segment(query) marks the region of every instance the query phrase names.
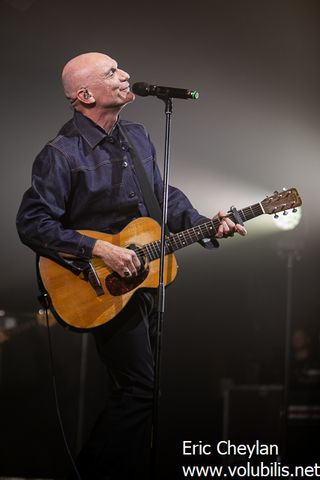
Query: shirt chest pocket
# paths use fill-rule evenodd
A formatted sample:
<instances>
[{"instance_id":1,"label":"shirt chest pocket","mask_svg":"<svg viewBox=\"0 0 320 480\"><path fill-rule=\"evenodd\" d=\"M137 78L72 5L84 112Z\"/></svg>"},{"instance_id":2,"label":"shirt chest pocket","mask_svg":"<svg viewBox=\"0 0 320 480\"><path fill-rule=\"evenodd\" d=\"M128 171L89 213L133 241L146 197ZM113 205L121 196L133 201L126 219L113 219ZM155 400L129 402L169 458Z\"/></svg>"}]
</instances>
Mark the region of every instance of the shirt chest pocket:
<instances>
[{"instance_id":1,"label":"shirt chest pocket","mask_svg":"<svg viewBox=\"0 0 320 480\"><path fill-rule=\"evenodd\" d=\"M126 201L127 194L131 187L133 181L131 168L127 162L121 159L116 159L112 161L101 162L94 165L78 167L73 173L73 190L77 196L81 194L81 204L85 204L89 207L95 209L102 208L106 210L119 208L122 203Z\"/></svg>"}]
</instances>

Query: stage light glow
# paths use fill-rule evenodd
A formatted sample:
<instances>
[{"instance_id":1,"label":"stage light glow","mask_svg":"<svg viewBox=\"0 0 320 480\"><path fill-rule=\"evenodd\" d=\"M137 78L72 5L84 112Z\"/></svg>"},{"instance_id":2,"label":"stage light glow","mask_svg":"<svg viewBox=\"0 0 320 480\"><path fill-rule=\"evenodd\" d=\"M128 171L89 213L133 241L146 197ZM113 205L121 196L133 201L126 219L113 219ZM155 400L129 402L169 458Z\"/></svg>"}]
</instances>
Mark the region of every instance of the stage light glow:
<instances>
[{"instance_id":1,"label":"stage light glow","mask_svg":"<svg viewBox=\"0 0 320 480\"><path fill-rule=\"evenodd\" d=\"M172 182L175 186L180 187L188 196L191 201L203 215L210 217L217 212L218 207L228 212L231 203L235 204L236 208L240 209L264 200L267 194L272 194L272 187L268 188L257 184L241 181L230 176L216 173L212 175L197 173L197 181L187 172L182 172L177 179L173 174ZM282 217L290 224L300 218L301 212L292 213L289 209L288 214L283 217L283 212L278 212L279 218L277 221L273 220L273 214L268 214L262 215L251 220L245 224L248 234L246 241L252 241L262 236L278 234L280 228L277 223ZM228 242L228 248L232 248L240 238L235 237L233 242Z\"/></svg>"},{"instance_id":2,"label":"stage light glow","mask_svg":"<svg viewBox=\"0 0 320 480\"><path fill-rule=\"evenodd\" d=\"M285 215L284 213L280 213L276 216L272 217L275 224L279 229L284 230L292 230L297 227L301 220L302 216L302 212L301 207L297 207L295 212L291 210L285 212Z\"/></svg>"}]
</instances>

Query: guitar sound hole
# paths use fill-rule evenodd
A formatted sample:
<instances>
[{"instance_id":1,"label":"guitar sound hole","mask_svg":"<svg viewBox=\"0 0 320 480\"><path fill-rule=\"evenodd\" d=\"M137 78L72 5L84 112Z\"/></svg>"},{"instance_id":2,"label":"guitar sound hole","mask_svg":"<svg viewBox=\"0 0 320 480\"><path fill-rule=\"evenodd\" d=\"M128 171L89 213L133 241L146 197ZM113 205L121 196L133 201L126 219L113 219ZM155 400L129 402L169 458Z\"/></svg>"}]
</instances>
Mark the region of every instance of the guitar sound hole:
<instances>
[{"instance_id":1,"label":"guitar sound hole","mask_svg":"<svg viewBox=\"0 0 320 480\"><path fill-rule=\"evenodd\" d=\"M139 272L137 276L133 276L126 278L121 277L118 273L114 272L106 277L105 282L106 287L111 295L115 296L119 296L124 294L134 289L142 283L146 278L149 272L149 267L143 269Z\"/></svg>"}]
</instances>

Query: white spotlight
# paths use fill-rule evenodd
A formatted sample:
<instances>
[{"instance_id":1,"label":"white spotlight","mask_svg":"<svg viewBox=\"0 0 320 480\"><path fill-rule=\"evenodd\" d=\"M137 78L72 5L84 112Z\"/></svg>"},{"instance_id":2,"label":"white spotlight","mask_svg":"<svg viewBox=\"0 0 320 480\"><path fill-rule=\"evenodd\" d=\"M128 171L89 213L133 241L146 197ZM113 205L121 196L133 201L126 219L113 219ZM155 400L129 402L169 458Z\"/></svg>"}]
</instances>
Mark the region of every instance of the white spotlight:
<instances>
[{"instance_id":1,"label":"white spotlight","mask_svg":"<svg viewBox=\"0 0 320 480\"><path fill-rule=\"evenodd\" d=\"M292 230L297 227L301 220L302 216L302 211L300 207L296 208L294 212L292 211L288 211L278 214L273 217L273 219L277 227L282 230Z\"/></svg>"}]
</instances>

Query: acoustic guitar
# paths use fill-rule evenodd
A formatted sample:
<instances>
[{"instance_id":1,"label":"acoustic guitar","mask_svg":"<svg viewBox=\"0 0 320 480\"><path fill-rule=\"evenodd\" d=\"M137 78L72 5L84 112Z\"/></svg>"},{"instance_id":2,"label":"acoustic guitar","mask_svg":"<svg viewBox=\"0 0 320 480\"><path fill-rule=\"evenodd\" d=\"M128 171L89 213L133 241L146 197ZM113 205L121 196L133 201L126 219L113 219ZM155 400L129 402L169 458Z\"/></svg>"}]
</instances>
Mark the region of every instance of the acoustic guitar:
<instances>
[{"instance_id":1,"label":"acoustic guitar","mask_svg":"<svg viewBox=\"0 0 320 480\"><path fill-rule=\"evenodd\" d=\"M85 330L97 327L113 319L125 306L137 290L141 288L157 288L159 283L160 251L161 230L159 225L154 219L141 217L132 221L119 233L114 235L88 230L79 230L84 235L106 241L118 246L134 249L140 260L142 267L136 277L123 278L114 272L97 257L93 257L84 270L79 274L45 257L39 257L39 271L43 287L50 300L50 308L60 322L71 328ZM202 239L213 237L217 233L219 225L219 219L212 220L166 237L165 249L164 284L168 285L175 279L177 272L177 265L174 252ZM260 202L240 210L231 209L227 216L237 224L240 218L244 222L264 214L276 214L282 211L286 214L288 209L295 209L303 203L295 187L281 192L276 192Z\"/></svg>"}]
</instances>

